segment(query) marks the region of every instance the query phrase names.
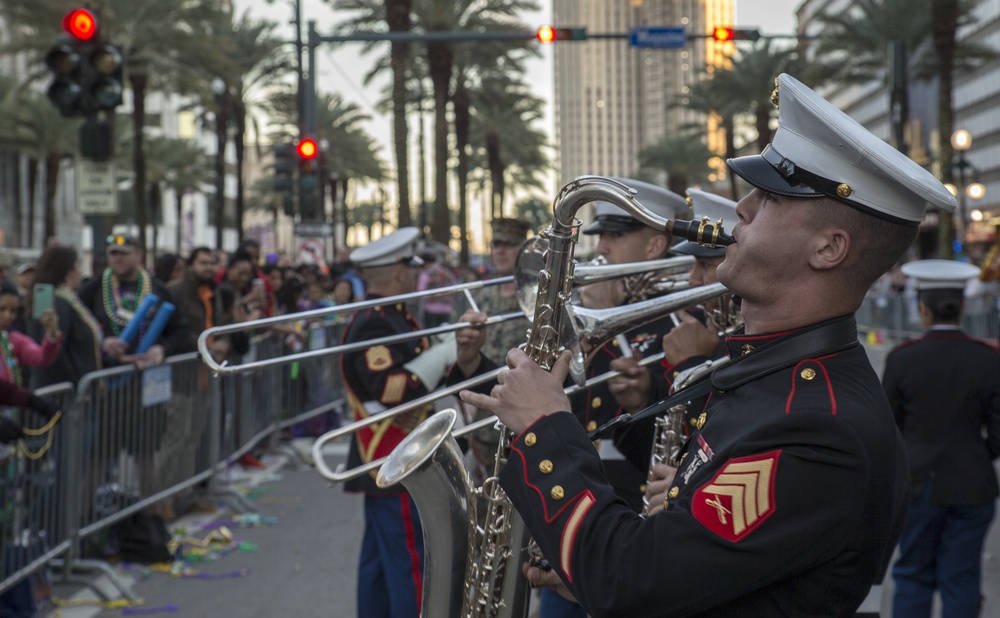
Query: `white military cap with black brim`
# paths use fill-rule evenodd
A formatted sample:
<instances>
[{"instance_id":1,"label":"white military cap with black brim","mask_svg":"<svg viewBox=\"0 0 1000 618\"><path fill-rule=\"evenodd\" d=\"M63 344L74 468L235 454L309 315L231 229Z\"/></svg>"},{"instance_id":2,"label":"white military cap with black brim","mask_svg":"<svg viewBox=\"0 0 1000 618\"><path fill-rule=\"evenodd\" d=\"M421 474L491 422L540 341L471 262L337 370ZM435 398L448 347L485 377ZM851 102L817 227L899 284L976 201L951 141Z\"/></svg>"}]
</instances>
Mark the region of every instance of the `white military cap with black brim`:
<instances>
[{"instance_id":1,"label":"white military cap with black brim","mask_svg":"<svg viewBox=\"0 0 1000 618\"><path fill-rule=\"evenodd\" d=\"M927 204L949 212L956 209L956 199L932 174L876 136L793 77L781 73L772 99L779 107L779 125L772 141L761 154L730 159L726 162L734 172L756 188L778 195L802 198L827 196L877 217L914 227L921 223Z\"/></svg>"},{"instance_id":2,"label":"white military cap with black brim","mask_svg":"<svg viewBox=\"0 0 1000 618\"><path fill-rule=\"evenodd\" d=\"M980 275L980 269L972 264L950 260L928 259L906 263L901 268L903 274L916 280L916 286L918 291L941 289L964 290L969 280Z\"/></svg>"},{"instance_id":3,"label":"white military cap with black brim","mask_svg":"<svg viewBox=\"0 0 1000 618\"><path fill-rule=\"evenodd\" d=\"M712 223L722 222L724 228L731 232L737 218L735 212L737 202L715 194L689 187L687 191L688 196L687 200L691 207L693 221L698 221L707 216ZM725 247L707 247L686 240L675 245L671 249L675 254L716 258L725 256L726 252Z\"/></svg>"},{"instance_id":4,"label":"white military cap with black brim","mask_svg":"<svg viewBox=\"0 0 1000 618\"><path fill-rule=\"evenodd\" d=\"M350 261L361 268L370 268L390 266L399 263L403 263L413 266L423 265L423 261L417 255L416 241L419 236L419 230L415 227L403 227L363 247L358 248L351 252Z\"/></svg>"},{"instance_id":5,"label":"white military cap with black brim","mask_svg":"<svg viewBox=\"0 0 1000 618\"><path fill-rule=\"evenodd\" d=\"M665 219L672 219L688 208L683 196L653 184L637 180L624 178L612 178L635 190L635 199L653 213ZM595 201L595 221L581 231L585 234L597 234L611 232L629 232L645 228L645 224L636 219L624 210L609 201Z\"/></svg>"}]
</instances>

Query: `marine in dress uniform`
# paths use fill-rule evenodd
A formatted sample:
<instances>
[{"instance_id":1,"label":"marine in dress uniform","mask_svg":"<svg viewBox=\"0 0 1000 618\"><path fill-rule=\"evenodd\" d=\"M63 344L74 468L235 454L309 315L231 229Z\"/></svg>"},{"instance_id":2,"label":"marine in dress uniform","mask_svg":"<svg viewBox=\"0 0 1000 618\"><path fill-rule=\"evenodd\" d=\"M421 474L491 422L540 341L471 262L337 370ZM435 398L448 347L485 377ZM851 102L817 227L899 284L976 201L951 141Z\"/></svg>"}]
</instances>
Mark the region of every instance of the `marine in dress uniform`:
<instances>
[{"instance_id":1,"label":"marine in dress uniform","mask_svg":"<svg viewBox=\"0 0 1000 618\"><path fill-rule=\"evenodd\" d=\"M451 368L447 380L447 385L453 385L472 377L492 370L504 362L507 351L524 343L527 338L528 320L526 315L524 319L515 319L492 325L484 332L465 329L455 335L459 341L466 335L478 345L479 361L476 367L466 367L467 372L457 364ZM519 250L527 237L529 223L522 219L498 217L491 221L491 258L498 277L513 276ZM470 311L460 317L458 321L474 321L507 314L521 312L515 283L488 286L480 289L474 296L481 315ZM472 447L473 454L481 472L482 480L493 474L495 457L499 440L499 432L490 425L475 432ZM493 415L476 408L471 414L473 422ZM488 392L492 384L481 386L481 392Z\"/></svg>"},{"instance_id":2,"label":"marine in dress uniform","mask_svg":"<svg viewBox=\"0 0 1000 618\"><path fill-rule=\"evenodd\" d=\"M911 497L899 546L900 555L892 569L895 585L893 616L911 618L930 617L935 589L940 592L944 617L979 616L982 554L984 540L995 513L998 484L993 462L1000 456L1000 355L993 346L967 336L959 326L966 282L979 275L979 268L966 263L943 260L923 260L902 265L903 274L916 279L920 314L928 330L921 338L905 342L891 352L886 360L882 384L907 448L911 478Z\"/></svg>"},{"instance_id":3,"label":"marine in dress uniform","mask_svg":"<svg viewBox=\"0 0 1000 618\"><path fill-rule=\"evenodd\" d=\"M584 234L601 236L597 250L611 265L633 260L665 258L673 242L669 235L660 237L662 248L644 249L642 243L656 236L653 230L611 202L597 201L594 222L582 230ZM669 313L651 322L635 328L623 334L630 350L622 350L620 338L616 337L595 350L589 351L586 375L588 380L611 370L611 364L615 359L631 356L642 358L657 354L661 351L661 339L674 326L675 318ZM637 512L641 510L647 475L647 463L637 466L626 458L615 446L612 440L603 440L597 445L609 481L615 489ZM572 410L586 429L592 431L625 411L611 392L608 381L581 390L571 397ZM652 184L631 179L617 178L621 182L635 190L637 200L656 215L669 220L689 209L683 196ZM653 366L643 368L659 392L665 390L663 371ZM628 242L632 247L626 259L624 252L616 251L613 242ZM609 237L621 237L609 242Z\"/></svg>"},{"instance_id":4,"label":"marine in dress uniform","mask_svg":"<svg viewBox=\"0 0 1000 618\"><path fill-rule=\"evenodd\" d=\"M756 188L736 206L740 219L718 274L720 281L741 297L747 334L726 339L732 360L698 384L710 397L706 424L689 440L663 510L643 520L618 497L603 476L599 459L559 391L569 362L562 356L550 375L516 349L490 398L465 391L462 398L494 410L517 437L500 482L558 576L592 616L843 616L852 614L888 562L901 525L908 485L905 453L880 384L858 340L853 315L871 284L900 257L916 236L926 201L943 210L954 211L956 201L937 179L785 73L778 78L779 127L770 146L760 155L729 160L730 168ZM528 569L533 583L549 579L540 569Z\"/></svg>"},{"instance_id":5,"label":"marine in dress uniform","mask_svg":"<svg viewBox=\"0 0 1000 618\"><path fill-rule=\"evenodd\" d=\"M365 530L361 549L358 584L358 617L363 618L395 618L419 615L423 562L423 537L419 518L411 498L399 487L380 489L376 485L373 473L348 481L345 491L365 494ZM429 346L427 341L418 339L391 345L381 345L343 355L341 366L349 404L357 421L423 395L436 387L455 358L454 340ZM351 261L362 269L369 286L368 299L411 292L416 286L417 267L422 263L415 253L415 244L419 231L412 228L403 228L351 253ZM351 442L348 461L351 468L388 455L432 410L428 406L359 430ZM346 329L342 343L353 343L421 329L404 305L386 297L386 304L360 311Z\"/></svg>"},{"instance_id":6,"label":"marine in dress uniform","mask_svg":"<svg viewBox=\"0 0 1000 618\"><path fill-rule=\"evenodd\" d=\"M661 363L662 380L647 382L635 373L635 362L623 359L612 362L611 369L622 372L621 376L611 379L609 386L619 404L630 413L636 413L650 404L667 396L674 382L684 373L726 356L727 350L716 329L725 329L733 324L717 324L707 320L706 312L735 323L739 316L729 316L727 312L738 311L728 295L712 300L689 312L678 313L683 321L664 335L660 342L665 355ZM650 416L642 421L628 424L614 433L614 442L619 449L636 467L648 469L651 459L651 447L655 433L655 417ZM686 240L672 247L673 254L693 256L696 261L688 276L688 283L692 288L718 282L716 270L725 257L725 249L721 247L707 247ZM692 221L708 217L710 221L730 227L736 220L736 202L699 189L689 188L687 200L691 207ZM698 429L705 421L703 414L707 400L702 398L697 401L684 402L683 433L684 439ZM659 476L651 474L650 480Z\"/></svg>"}]
</instances>

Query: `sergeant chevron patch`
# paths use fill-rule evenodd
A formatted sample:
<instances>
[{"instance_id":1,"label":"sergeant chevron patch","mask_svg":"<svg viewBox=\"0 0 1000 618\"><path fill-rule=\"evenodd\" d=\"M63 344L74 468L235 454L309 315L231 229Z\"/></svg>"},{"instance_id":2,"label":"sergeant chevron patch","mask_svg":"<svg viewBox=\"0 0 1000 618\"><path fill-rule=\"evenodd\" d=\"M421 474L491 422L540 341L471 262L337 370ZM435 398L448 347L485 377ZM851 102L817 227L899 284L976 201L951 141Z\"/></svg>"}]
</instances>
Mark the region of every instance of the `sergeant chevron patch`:
<instances>
[{"instance_id":1,"label":"sergeant chevron patch","mask_svg":"<svg viewBox=\"0 0 1000 618\"><path fill-rule=\"evenodd\" d=\"M692 500L692 514L704 526L719 536L733 542L740 541L761 524L775 511L774 494L774 480L781 451L777 450L762 454L732 459L707 483L696 490Z\"/></svg>"},{"instance_id":2,"label":"sergeant chevron patch","mask_svg":"<svg viewBox=\"0 0 1000 618\"><path fill-rule=\"evenodd\" d=\"M392 364L391 354L388 348L382 344L368 349L364 354L367 368L371 371L381 371L389 368Z\"/></svg>"}]
</instances>

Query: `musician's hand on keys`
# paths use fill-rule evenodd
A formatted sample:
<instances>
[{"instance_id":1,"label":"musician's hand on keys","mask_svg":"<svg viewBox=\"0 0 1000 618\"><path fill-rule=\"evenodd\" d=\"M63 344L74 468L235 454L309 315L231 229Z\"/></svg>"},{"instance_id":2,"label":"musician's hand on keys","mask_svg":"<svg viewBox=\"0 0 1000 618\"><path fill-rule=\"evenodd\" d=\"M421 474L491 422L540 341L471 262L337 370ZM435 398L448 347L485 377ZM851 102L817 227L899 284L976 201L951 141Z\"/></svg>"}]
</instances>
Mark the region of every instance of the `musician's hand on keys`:
<instances>
[{"instance_id":1,"label":"musician's hand on keys","mask_svg":"<svg viewBox=\"0 0 1000 618\"><path fill-rule=\"evenodd\" d=\"M498 382L489 396L462 390L459 397L464 401L497 415L504 424L515 434L519 434L541 417L556 412L570 410L569 400L563 391L563 385L567 377L571 355L567 350L561 353L550 372L546 372L521 349L513 349L508 352L507 359L509 370L502 371L497 378Z\"/></svg>"},{"instance_id":2,"label":"musician's hand on keys","mask_svg":"<svg viewBox=\"0 0 1000 618\"><path fill-rule=\"evenodd\" d=\"M651 379L649 371L638 364L642 357L634 356L632 357L623 357L612 360L609 369L622 373L609 381L609 388L617 403L624 408L626 412L634 413L646 407L651 389Z\"/></svg>"},{"instance_id":3,"label":"musician's hand on keys","mask_svg":"<svg viewBox=\"0 0 1000 618\"><path fill-rule=\"evenodd\" d=\"M470 376L478 369L480 362L480 351L485 342L486 334L486 327L459 328L455 334L455 338L457 349L457 365L464 376ZM482 323L486 321L487 317L485 313L472 310L468 310L459 317L458 322Z\"/></svg>"},{"instance_id":4,"label":"musician's hand on keys","mask_svg":"<svg viewBox=\"0 0 1000 618\"><path fill-rule=\"evenodd\" d=\"M544 570L535 566L531 566L529 562L522 564L522 571L533 588L540 588L545 587L550 588L569 601L576 602L577 600L554 570Z\"/></svg>"},{"instance_id":5,"label":"musician's hand on keys","mask_svg":"<svg viewBox=\"0 0 1000 618\"><path fill-rule=\"evenodd\" d=\"M646 494L648 507L647 511L650 516L664 509L664 502L673 483L677 468L664 464L653 464L650 471L649 480L647 484Z\"/></svg>"},{"instance_id":6,"label":"musician's hand on keys","mask_svg":"<svg viewBox=\"0 0 1000 618\"><path fill-rule=\"evenodd\" d=\"M685 311L680 311L675 314L682 321L663 336L662 345L665 360L673 366L688 358L695 356L704 356L711 357L719 343L716 326L710 322L707 326L702 323Z\"/></svg>"}]
</instances>

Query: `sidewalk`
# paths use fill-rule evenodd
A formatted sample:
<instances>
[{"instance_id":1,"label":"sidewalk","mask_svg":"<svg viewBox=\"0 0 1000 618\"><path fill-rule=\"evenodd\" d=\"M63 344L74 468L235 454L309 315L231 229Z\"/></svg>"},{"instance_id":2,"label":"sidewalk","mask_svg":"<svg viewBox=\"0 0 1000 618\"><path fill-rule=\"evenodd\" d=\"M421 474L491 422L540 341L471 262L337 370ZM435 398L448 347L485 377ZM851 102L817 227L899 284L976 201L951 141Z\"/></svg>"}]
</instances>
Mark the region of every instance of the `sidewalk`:
<instances>
[{"instance_id":1,"label":"sidewalk","mask_svg":"<svg viewBox=\"0 0 1000 618\"><path fill-rule=\"evenodd\" d=\"M103 604L93 588L79 584L54 584L52 594L70 604L39 615L79 618L166 614L177 616L308 616L312 615L347 616L354 614L354 574L362 524L360 498L344 494L341 488L330 486L312 469L288 453L263 456L266 469L247 470L235 465L229 472L226 485L242 494L259 512L245 517L223 506L214 512L187 514L168 525L175 538L186 539L190 548L205 540L216 541L203 549L207 560L199 562L197 552L184 562L174 563L173 573L143 565L117 565L116 570L142 604L130 608L106 576L97 577L92 583L112 602ZM346 457L346 444L332 444L326 453L330 462ZM318 516L325 507L335 515L335 523ZM308 451L311 441L295 441L296 450ZM340 557L332 562L322 545L326 544ZM233 542L227 545L219 540L228 536ZM295 585L276 586L283 579Z\"/></svg>"}]
</instances>

